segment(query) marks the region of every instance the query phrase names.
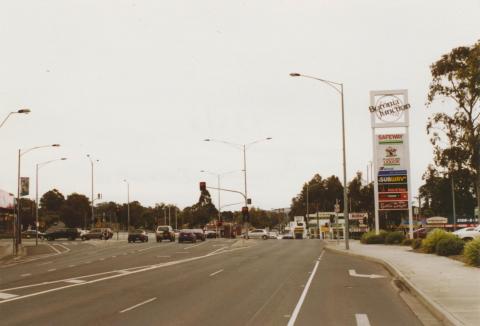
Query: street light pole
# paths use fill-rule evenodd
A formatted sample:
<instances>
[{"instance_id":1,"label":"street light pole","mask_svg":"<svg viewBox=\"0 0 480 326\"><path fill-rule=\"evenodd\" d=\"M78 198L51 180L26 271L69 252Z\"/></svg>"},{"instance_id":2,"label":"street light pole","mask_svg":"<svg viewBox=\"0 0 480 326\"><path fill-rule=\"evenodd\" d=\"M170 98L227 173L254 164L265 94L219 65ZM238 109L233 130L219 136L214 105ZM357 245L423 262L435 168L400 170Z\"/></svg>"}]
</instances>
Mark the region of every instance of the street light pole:
<instances>
[{"instance_id":1,"label":"street light pole","mask_svg":"<svg viewBox=\"0 0 480 326\"><path fill-rule=\"evenodd\" d=\"M345 129L344 102L344 98L343 83L340 83L327 80L310 76L297 73L290 73L290 77L303 77L312 79L323 82L328 85L334 89L340 94L341 98L341 109L342 131L342 140L343 174L343 180L344 194L343 192L344 200L344 210L345 232L345 247L348 251L349 247L349 227L348 204L348 194L346 176L346 152Z\"/></svg>"},{"instance_id":2,"label":"street light pole","mask_svg":"<svg viewBox=\"0 0 480 326\"><path fill-rule=\"evenodd\" d=\"M16 256L18 252L18 245L21 244L21 216L20 212L21 206L21 190L20 192L21 184L21 157L31 151L42 148L51 147L59 147L59 144L54 144L50 145L45 145L33 147L23 151L20 148L18 151L18 155L17 178L17 211L16 218L14 218L14 223L13 234L14 232L13 241L14 239L13 252Z\"/></svg>"},{"instance_id":3,"label":"street light pole","mask_svg":"<svg viewBox=\"0 0 480 326\"><path fill-rule=\"evenodd\" d=\"M272 138L273 137L269 137L261 139L260 139L247 144L238 144L225 141L221 140L211 139L206 139L203 141L212 141L224 143L228 145L232 146L243 151L243 162L244 182L244 191L245 207L248 207L248 203L247 182L247 176L246 155L246 149L250 146L257 143L264 141L271 140ZM246 224L246 238L248 238L248 221Z\"/></svg>"},{"instance_id":4,"label":"street light pole","mask_svg":"<svg viewBox=\"0 0 480 326\"><path fill-rule=\"evenodd\" d=\"M91 159L93 158L89 155L91 154L87 154L88 159L89 158L91 165L91 218L92 227L93 229L95 220L94 213L94 160L95 162L99 162L99 160L97 159Z\"/></svg>"},{"instance_id":5,"label":"street light pole","mask_svg":"<svg viewBox=\"0 0 480 326\"><path fill-rule=\"evenodd\" d=\"M29 109L21 109L17 111L13 111L8 114L5 119L1 122L0 127L1 128L12 114L27 114L31 112Z\"/></svg>"},{"instance_id":6,"label":"street light pole","mask_svg":"<svg viewBox=\"0 0 480 326\"><path fill-rule=\"evenodd\" d=\"M39 186L39 168L55 161L61 160L65 160L68 158L59 158L61 159L57 159L44 162L36 164L36 214L35 212L36 220L36 246L38 246L38 238L39 218L38 209L39 205L39 201L38 197L39 193L38 188L39 190L38 184Z\"/></svg>"},{"instance_id":7,"label":"street light pole","mask_svg":"<svg viewBox=\"0 0 480 326\"><path fill-rule=\"evenodd\" d=\"M129 183L126 179L122 180L127 184L127 232L129 231L130 223L130 196Z\"/></svg>"}]
</instances>

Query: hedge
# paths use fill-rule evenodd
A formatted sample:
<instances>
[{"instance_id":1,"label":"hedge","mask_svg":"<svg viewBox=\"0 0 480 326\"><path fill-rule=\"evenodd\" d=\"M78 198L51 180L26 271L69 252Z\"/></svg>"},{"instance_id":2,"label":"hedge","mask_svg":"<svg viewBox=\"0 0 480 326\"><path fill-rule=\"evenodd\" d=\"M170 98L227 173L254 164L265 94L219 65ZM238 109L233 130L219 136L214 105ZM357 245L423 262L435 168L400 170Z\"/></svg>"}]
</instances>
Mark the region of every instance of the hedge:
<instances>
[{"instance_id":1,"label":"hedge","mask_svg":"<svg viewBox=\"0 0 480 326\"><path fill-rule=\"evenodd\" d=\"M480 266L480 238L478 238L471 241L467 242L464 248L464 250L463 255L467 262L469 264L473 266Z\"/></svg>"},{"instance_id":2,"label":"hedge","mask_svg":"<svg viewBox=\"0 0 480 326\"><path fill-rule=\"evenodd\" d=\"M385 242L385 238L387 234L387 232L381 229L379 235L375 234L375 231L370 231L363 234L360 241L364 244L384 244Z\"/></svg>"},{"instance_id":3,"label":"hedge","mask_svg":"<svg viewBox=\"0 0 480 326\"><path fill-rule=\"evenodd\" d=\"M385 243L388 244L400 244L405 238L405 236L403 232L399 231L394 231L396 232L390 232L386 235L385 239Z\"/></svg>"},{"instance_id":4,"label":"hedge","mask_svg":"<svg viewBox=\"0 0 480 326\"><path fill-rule=\"evenodd\" d=\"M462 253L465 243L464 241L458 238L452 238L448 237L450 238L443 238L438 241L436 245L436 249L435 251L437 255L443 256L458 255Z\"/></svg>"},{"instance_id":5,"label":"hedge","mask_svg":"<svg viewBox=\"0 0 480 326\"><path fill-rule=\"evenodd\" d=\"M423 241L421 246L426 253L435 253L437 244L441 239L456 239L456 236L441 229L433 229L435 230L431 231Z\"/></svg>"}]
</instances>

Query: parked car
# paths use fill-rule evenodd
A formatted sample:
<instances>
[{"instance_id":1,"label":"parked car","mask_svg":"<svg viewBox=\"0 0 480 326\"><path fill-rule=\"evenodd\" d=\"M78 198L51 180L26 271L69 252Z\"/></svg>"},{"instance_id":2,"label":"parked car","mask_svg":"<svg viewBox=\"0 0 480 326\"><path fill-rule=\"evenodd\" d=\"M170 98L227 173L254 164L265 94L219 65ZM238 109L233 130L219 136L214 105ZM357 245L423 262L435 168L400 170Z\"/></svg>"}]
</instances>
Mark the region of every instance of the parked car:
<instances>
[{"instance_id":1,"label":"parked car","mask_svg":"<svg viewBox=\"0 0 480 326\"><path fill-rule=\"evenodd\" d=\"M426 238L427 235L430 230L426 228L420 228L413 231L413 238L418 238L422 239Z\"/></svg>"},{"instance_id":2,"label":"parked car","mask_svg":"<svg viewBox=\"0 0 480 326\"><path fill-rule=\"evenodd\" d=\"M81 237L86 234L89 233L89 230L78 228L77 229L78 233L79 232L80 237Z\"/></svg>"},{"instance_id":3,"label":"parked car","mask_svg":"<svg viewBox=\"0 0 480 326\"><path fill-rule=\"evenodd\" d=\"M294 237L293 233L289 232L288 233L284 233L281 238L284 239L294 239Z\"/></svg>"},{"instance_id":4,"label":"parked car","mask_svg":"<svg viewBox=\"0 0 480 326\"><path fill-rule=\"evenodd\" d=\"M261 239L265 240L269 238L269 236L266 230L262 229L255 229L248 232L248 238L255 239Z\"/></svg>"},{"instance_id":5,"label":"parked car","mask_svg":"<svg viewBox=\"0 0 480 326\"><path fill-rule=\"evenodd\" d=\"M215 231L211 230L207 230L206 232L205 230L205 234L206 238L217 238L217 233Z\"/></svg>"},{"instance_id":6,"label":"parked car","mask_svg":"<svg viewBox=\"0 0 480 326\"><path fill-rule=\"evenodd\" d=\"M23 232L22 233L22 238L36 238L37 230L28 230ZM43 239L45 235L45 233L38 231L38 238Z\"/></svg>"},{"instance_id":7,"label":"parked car","mask_svg":"<svg viewBox=\"0 0 480 326\"><path fill-rule=\"evenodd\" d=\"M478 227L471 227L463 228L453 232L453 234L454 234L461 239L466 240L464 241L469 241L480 237L480 226L476 226Z\"/></svg>"},{"instance_id":8,"label":"parked car","mask_svg":"<svg viewBox=\"0 0 480 326\"><path fill-rule=\"evenodd\" d=\"M197 239L195 234L193 230L189 229L181 229L179 235L179 243L185 242L186 241L195 243Z\"/></svg>"},{"instance_id":9,"label":"parked car","mask_svg":"<svg viewBox=\"0 0 480 326\"><path fill-rule=\"evenodd\" d=\"M174 242L175 240L175 234L171 226L165 225L161 226L158 226L155 233L156 233L156 240L157 242L161 242L163 240L169 240L170 242Z\"/></svg>"},{"instance_id":10,"label":"parked car","mask_svg":"<svg viewBox=\"0 0 480 326\"><path fill-rule=\"evenodd\" d=\"M128 242L136 242L137 240L143 242L148 242L148 235L146 231L145 230L137 229L136 230L130 231L129 230L128 237Z\"/></svg>"},{"instance_id":11,"label":"parked car","mask_svg":"<svg viewBox=\"0 0 480 326\"><path fill-rule=\"evenodd\" d=\"M269 239L278 239L278 233L275 231L272 231L268 232Z\"/></svg>"},{"instance_id":12,"label":"parked car","mask_svg":"<svg viewBox=\"0 0 480 326\"><path fill-rule=\"evenodd\" d=\"M107 240L113 237L113 231L109 228L96 228L91 230L89 231L91 232L84 233L81 237L82 240L98 239Z\"/></svg>"},{"instance_id":13,"label":"parked car","mask_svg":"<svg viewBox=\"0 0 480 326\"><path fill-rule=\"evenodd\" d=\"M50 241L52 241L56 239L65 238L69 240L75 240L80 236L78 230L75 228L59 228L57 229L48 230L45 234L45 238Z\"/></svg>"},{"instance_id":14,"label":"parked car","mask_svg":"<svg viewBox=\"0 0 480 326\"><path fill-rule=\"evenodd\" d=\"M205 241L206 239L206 237L204 231L201 229L193 229L192 231L195 233L197 241L198 240Z\"/></svg>"}]
</instances>

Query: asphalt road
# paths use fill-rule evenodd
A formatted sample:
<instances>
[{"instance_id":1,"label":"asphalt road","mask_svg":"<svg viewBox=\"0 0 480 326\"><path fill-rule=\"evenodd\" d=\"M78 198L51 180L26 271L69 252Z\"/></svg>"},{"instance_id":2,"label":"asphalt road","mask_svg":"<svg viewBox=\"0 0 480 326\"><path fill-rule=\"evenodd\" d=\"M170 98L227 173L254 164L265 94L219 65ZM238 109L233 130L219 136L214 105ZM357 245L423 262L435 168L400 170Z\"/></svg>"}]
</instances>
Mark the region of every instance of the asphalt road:
<instances>
[{"instance_id":1,"label":"asphalt road","mask_svg":"<svg viewBox=\"0 0 480 326\"><path fill-rule=\"evenodd\" d=\"M379 265L361 259L324 250L323 243L317 240L247 240L211 239L194 244L160 243L129 244L115 241L55 242L53 253L33 261L17 262L0 267L0 323L5 325L266 325L422 325L400 297L388 273Z\"/></svg>"}]
</instances>

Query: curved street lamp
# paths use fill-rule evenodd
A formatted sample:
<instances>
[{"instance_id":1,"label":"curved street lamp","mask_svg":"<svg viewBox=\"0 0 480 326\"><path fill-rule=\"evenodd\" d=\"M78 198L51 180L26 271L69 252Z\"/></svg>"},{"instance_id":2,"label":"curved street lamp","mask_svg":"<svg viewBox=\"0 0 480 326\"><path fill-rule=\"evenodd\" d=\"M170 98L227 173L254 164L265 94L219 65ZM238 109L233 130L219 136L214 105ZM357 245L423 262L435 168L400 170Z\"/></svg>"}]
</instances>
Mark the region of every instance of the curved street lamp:
<instances>
[{"instance_id":1,"label":"curved street lamp","mask_svg":"<svg viewBox=\"0 0 480 326\"><path fill-rule=\"evenodd\" d=\"M39 163L36 164L36 215L36 247L38 244L38 235L39 219L38 209L39 205L38 192L39 186L38 188L39 182L39 169L44 166L50 163L57 161L63 160L67 160L68 159L63 157L63 158L56 159L43 162Z\"/></svg>"},{"instance_id":2,"label":"curved street lamp","mask_svg":"<svg viewBox=\"0 0 480 326\"><path fill-rule=\"evenodd\" d=\"M349 247L349 229L348 206L348 195L347 191L346 170L346 155L345 132L345 128L344 105L344 100L343 83L340 83L324 79L302 74L298 73L290 73L290 77L303 77L313 79L322 82L326 84L338 92L341 98L341 105L342 127L342 137L343 169L343 183L344 191L343 195L344 199L344 212L345 230L344 234L345 240L345 246L348 251Z\"/></svg>"},{"instance_id":3,"label":"curved street lamp","mask_svg":"<svg viewBox=\"0 0 480 326\"><path fill-rule=\"evenodd\" d=\"M0 129L12 114L27 114L31 112L29 109L21 109L19 110L10 112L2 122L0 125Z\"/></svg>"},{"instance_id":4,"label":"curved street lamp","mask_svg":"<svg viewBox=\"0 0 480 326\"><path fill-rule=\"evenodd\" d=\"M17 210L16 219L14 222L14 243L15 241L14 248L14 255L18 254L18 244L21 244L21 215L20 210L21 206L20 201L21 195L20 191L21 185L21 179L20 175L21 171L21 157L31 151L42 148L53 147L59 147L59 144L51 144L53 145L48 145L36 146L25 150L19 149L18 152L18 156L17 179Z\"/></svg>"}]
</instances>

